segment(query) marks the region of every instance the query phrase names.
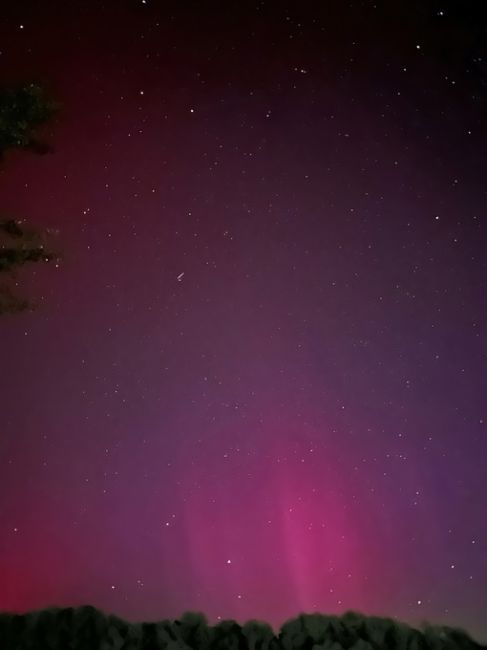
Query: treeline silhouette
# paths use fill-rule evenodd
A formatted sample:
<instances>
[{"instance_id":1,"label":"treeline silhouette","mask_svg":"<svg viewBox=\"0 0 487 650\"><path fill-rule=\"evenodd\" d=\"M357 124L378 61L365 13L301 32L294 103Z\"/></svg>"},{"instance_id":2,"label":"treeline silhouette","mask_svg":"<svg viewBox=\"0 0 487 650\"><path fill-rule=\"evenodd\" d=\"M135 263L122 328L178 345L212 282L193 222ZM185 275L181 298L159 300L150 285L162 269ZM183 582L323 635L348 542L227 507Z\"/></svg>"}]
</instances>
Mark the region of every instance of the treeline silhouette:
<instances>
[{"instance_id":1,"label":"treeline silhouette","mask_svg":"<svg viewBox=\"0 0 487 650\"><path fill-rule=\"evenodd\" d=\"M7 650L478 650L487 648L473 640L464 630L425 624L419 630L389 618L369 617L350 611L339 617L319 614L303 614L284 623L277 634L266 622L251 620L242 625L232 620L224 620L211 626L203 614L191 612L185 613L180 620L153 622L130 623L114 615L106 614L90 605L77 608L52 608L20 614L0 613L0 650Z\"/></svg>"}]
</instances>

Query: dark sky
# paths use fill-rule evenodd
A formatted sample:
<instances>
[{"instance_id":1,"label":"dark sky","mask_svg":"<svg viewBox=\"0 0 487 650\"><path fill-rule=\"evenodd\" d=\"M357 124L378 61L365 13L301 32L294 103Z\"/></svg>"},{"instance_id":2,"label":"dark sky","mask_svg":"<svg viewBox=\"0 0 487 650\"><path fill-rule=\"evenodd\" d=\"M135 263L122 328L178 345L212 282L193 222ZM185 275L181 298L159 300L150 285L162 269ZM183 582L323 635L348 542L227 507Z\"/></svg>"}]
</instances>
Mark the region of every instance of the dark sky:
<instances>
[{"instance_id":1,"label":"dark sky","mask_svg":"<svg viewBox=\"0 0 487 650\"><path fill-rule=\"evenodd\" d=\"M2 212L60 231L54 242L64 255L61 263L21 274L21 289L39 303L36 312L1 317L0 334L2 415L0 449L0 608L19 611L51 605L91 604L134 620L175 617L192 608L210 617L263 618L276 625L301 611L342 612L349 609L461 626L487 640L487 535L486 196L487 23L482 1L183 2L141 1L19 2L0 17L0 82L4 85L39 81L63 107L46 133L55 150L47 156L7 155L0 178Z\"/></svg>"}]
</instances>

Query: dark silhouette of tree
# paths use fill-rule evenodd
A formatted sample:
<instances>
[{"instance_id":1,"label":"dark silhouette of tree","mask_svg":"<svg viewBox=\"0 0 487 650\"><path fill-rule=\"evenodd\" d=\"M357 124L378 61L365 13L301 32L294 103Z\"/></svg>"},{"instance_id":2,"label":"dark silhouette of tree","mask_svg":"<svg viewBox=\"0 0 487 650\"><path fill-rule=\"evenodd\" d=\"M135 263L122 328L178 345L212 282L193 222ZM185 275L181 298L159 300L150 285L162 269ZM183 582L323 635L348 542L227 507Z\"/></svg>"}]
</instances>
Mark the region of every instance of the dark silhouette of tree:
<instances>
[{"instance_id":1,"label":"dark silhouette of tree","mask_svg":"<svg viewBox=\"0 0 487 650\"><path fill-rule=\"evenodd\" d=\"M51 118L57 109L56 105L48 98L39 86L33 84L17 89L0 89L0 161L3 161L8 150L17 149L29 150L39 154L44 154L50 150L49 146L37 137L37 130ZM0 314L18 312L30 308L30 302L18 296L15 289L18 283L18 270L26 264L52 261L58 257L54 252L48 250L45 242L46 234L24 227L23 222L10 217L0 218L0 273L2 280L0 284Z\"/></svg>"},{"instance_id":2,"label":"dark silhouette of tree","mask_svg":"<svg viewBox=\"0 0 487 650\"><path fill-rule=\"evenodd\" d=\"M211 647L212 639L211 629L208 625L208 622L204 614L196 612L185 612L180 620L181 624L179 630L180 635L185 644L194 650L207 650Z\"/></svg>"},{"instance_id":3,"label":"dark silhouette of tree","mask_svg":"<svg viewBox=\"0 0 487 650\"><path fill-rule=\"evenodd\" d=\"M216 650L242 650L246 649L246 643L245 638L242 633L242 628L236 621L230 620L223 620L213 627L214 634L212 647Z\"/></svg>"},{"instance_id":4,"label":"dark silhouette of tree","mask_svg":"<svg viewBox=\"0 0 487 650\"><path fill-rule=\"evenodd\" d=\"M36 132L42 126L53 116L57 109L57 105L47 97L42 88L34 83L17 89L0 89L0 158L10 149L25 149L41 154L47 153L50 149L49 145L38 138Z\"/></svg>"},{"instance_id":5,"label":"dark silhouette of tree","mask_svg":"<svg viewBox=\"0 0 487 650\"><path fill-rule=\"evenodd\" d=\"M242 627L242 632L246 640L248 650L273 650L273 649L277 643L272 627L267 623L255 620L248 620Z\"/></svg>"},{"instance_id":6,"label":"dark silhouette of tree","mask_svg":"<svg viewBox=\"0 0 487 650\"><path fill-rule=\"evenodd\" d=\"M165 620L149 623L131 623L90 606L74 608L54 608L22 614L0 613L0 649L9 650L265 650L387 650L487 650L487 646L477 643L465 631L425 623L419 630L389 618L368 617L352 611L340 616L328 616L320 614L303 614L286 622L277 636L267 623L251 620L241 626L234 620L225 620L211 627L203 614L188 612L178 620Z\"/></svg>"},{"instance_id":7,"label":"dark silhouette of tree","mask_svg":"<svg viewBox=\"0 0 487 650\"><path fill-rule=\"evenodd\" d=\"M166 648L169 644L169 640L162 645L160 634L158 634L158 623L153 623L145 622L141 624L141 650L158 650L161 648Z\"/></svg>"}]
</instances>

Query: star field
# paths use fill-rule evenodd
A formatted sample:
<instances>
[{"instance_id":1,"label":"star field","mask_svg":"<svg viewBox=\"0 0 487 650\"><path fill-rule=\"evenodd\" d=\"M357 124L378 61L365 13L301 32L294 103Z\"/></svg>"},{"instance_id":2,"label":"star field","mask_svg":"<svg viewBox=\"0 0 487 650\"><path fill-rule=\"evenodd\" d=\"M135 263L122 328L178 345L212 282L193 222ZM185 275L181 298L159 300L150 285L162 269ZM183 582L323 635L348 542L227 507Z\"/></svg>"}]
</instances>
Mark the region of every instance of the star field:
<instances>
[{"instance_id":1,"label":"star field","mask_svg":"<svg viewBox=\"0 0 487 650\"><path fill-rule=\"evenodd\" d=\"M301 611L342 612L349 609L397 617L413 623L426 619L462 627L487 640L486 396L486 254L485 49L478 26L486 13L472 2L417 2L229 3L135 1L18 3L1 19L0 77L3 85L38 80L62 106L46 133L54 153L40 157L25 153L6 156L1 168L2 211L54 230L61 263L23 271L22 284L39 304L35 312L1 317L2 427L0 445L0 609L19 611L51 605L91 604L134 620L176 617L186 610L204 611L209 618L264 619L276 625Z\"/></svg>"}]
</instances>

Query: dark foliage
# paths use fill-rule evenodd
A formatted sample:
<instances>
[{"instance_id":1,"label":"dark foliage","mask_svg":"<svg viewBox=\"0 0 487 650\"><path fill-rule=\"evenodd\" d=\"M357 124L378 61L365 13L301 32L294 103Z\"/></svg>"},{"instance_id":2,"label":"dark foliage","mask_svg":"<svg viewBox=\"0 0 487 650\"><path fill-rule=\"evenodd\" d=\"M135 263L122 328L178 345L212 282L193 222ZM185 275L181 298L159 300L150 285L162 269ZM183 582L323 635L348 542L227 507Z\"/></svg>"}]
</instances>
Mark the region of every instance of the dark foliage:
<instances>
[{"instance_id":1,"label":"dark foliage","mask_svg":"<svg viewBox=\"0 0 487 650\"><path fill-rule=\"evenodd\" d=\"M49 120L57 110L56 105L48 98L40 87L33 84L16 89L0 89L0 161L9 149L23 149L42 154L50 150L47 144L37 138L36 131ZM18 296L13 288L16 284L16 270L28 263L48 262L56 258L55 254L46 250L41 234L32 230L28 231L19 222L11 218L0 219L0 273L3 279L0 285L0 314L20 312L32 307L28 301Z\"/></svg>"},{"instance_id":2,"label":"dark foliage","mask_svg":"<svg viewBox=\"0 0 487 650\"><path fill-rule=\"evenodd\" d=\"M0 646L2 650L298 650L483 650L487 647L476 642L464 631L445 627L424 625L420 630L387 618L368 617L351 611L340 617L317 614L303 614L286 622L277 635L267 623L253 620L241 625L232 620L225 620L211 627L203 614L190 612L183 615L180 620L155 622L131 623L112 615L107 615L91 606L75 608L54 608L22 614L0 613Z\"/></svg>"},{"instance_id":3,"label":"dark foliage","mask_svg":"<svg viewBox=\"0 0 487 650\"><path fill-rule=\"evenodd\" d=\"M49 152L51 148L36 136L36 130L47 122L56 111L57 107L52 101L48 99L43 90L35 84L30 85L16 89L0 89L0 158L8 149L26 149L41 154Z\"/></svg>"},{"instance_id":4,"label":"dark foliage","mask_svg":"<svg viewBox=\"0 0 487 650\"><path fill-rule=\"evenodd\" d=\"M46 249L44 242L45 235L35 230L28 230L12 218L0 220L0 274L9 280L0 283L0 314L18 312L30 308L29 302L21 298L15 293L12 287L18 269L28 263L48 262L57 258L56 254Z\"/></svg>"}]
</instances>

